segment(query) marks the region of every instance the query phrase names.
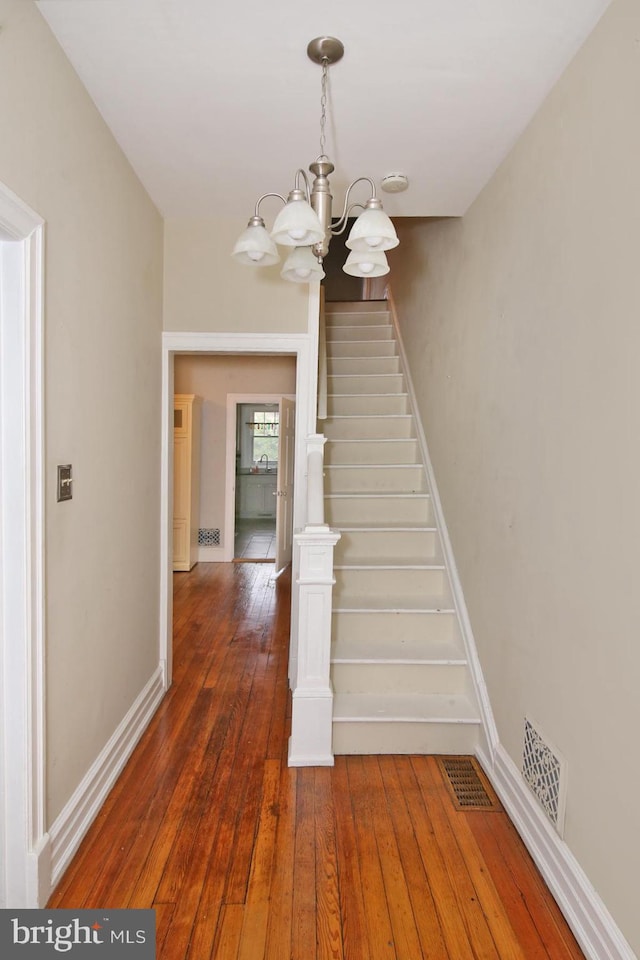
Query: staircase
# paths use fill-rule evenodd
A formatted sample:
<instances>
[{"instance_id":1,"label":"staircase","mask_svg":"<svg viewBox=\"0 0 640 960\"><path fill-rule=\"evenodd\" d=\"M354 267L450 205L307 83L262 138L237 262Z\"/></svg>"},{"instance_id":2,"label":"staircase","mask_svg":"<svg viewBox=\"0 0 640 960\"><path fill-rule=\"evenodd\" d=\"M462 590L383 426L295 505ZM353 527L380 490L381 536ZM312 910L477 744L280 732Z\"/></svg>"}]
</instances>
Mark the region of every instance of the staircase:
<instances>
[{"instance_id":1,"label":"staircase","mask_svg":"<svg viewBox=\"0 0 640 960\"><path fill-rule=\"evenodd\" d=\"M332 628L331 673L334 692L333 745L334 754L409 753L473 753L479 730L479 715L433 509L393 327L386 301L326 304L327 368L327 417L318 427L327 438L325 450L325 521L342 535L335 550Z\"/></svg>"}]
</instances>

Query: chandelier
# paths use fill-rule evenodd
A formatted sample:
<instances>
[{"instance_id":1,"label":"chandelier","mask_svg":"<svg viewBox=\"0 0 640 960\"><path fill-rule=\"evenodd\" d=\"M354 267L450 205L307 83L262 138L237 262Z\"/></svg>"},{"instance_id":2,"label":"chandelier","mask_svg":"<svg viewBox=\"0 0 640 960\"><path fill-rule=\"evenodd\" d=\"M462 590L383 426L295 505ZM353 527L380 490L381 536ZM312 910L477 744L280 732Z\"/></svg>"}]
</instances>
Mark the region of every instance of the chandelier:
<instances>
[{"instance_id":1,"label":"chandelier","mask_svg":"<svg viewBox=\"0 0 640 960\"><path fill-rule=\"evenodd\" d=\"M390 271L384 251L399 245L399 241L390 218L384 213L381 201L377 198L375 182L367 177L356 178L347 189L342 213L338 219L332 219L332 199L329 175L336 169L325 153L325 136L328 76L329 66L339 61L345 52L341 41L332 37L317 37L308 44L307 56L322 67L321 91L320 156L308 167L314 178L311 185L304 169L296 170L294 185L287 198L278 193L267 193L259 198L247 227L237 240L232 255L237 262L256 267L269 266L280 262L277 245L292 248L282 268L281 277L294 282L307 283L320 280L325 276L322 265L331 237L344 233L353 209L362 208L345 242L350 251L342 270L355 277L368 278L382 276ZM277 216L269 234L260 213L260 204L269 197L279 198L284 205ZM371 195L365 202L350 202L351 191L359 183L369 183Z\"/></svg>"}]
</instances>

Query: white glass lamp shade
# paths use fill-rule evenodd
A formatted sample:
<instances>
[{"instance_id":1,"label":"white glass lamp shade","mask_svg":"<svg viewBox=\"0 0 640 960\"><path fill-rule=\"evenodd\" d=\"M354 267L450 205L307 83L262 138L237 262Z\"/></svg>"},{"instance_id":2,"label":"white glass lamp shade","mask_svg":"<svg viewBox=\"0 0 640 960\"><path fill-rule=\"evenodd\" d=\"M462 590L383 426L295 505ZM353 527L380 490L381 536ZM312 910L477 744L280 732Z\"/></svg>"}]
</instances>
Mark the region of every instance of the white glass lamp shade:
<instances>
[{"instance_id":1,"label":"white glass lamp shade","mask_svg":"<svg viewBox=\"0 0 640 960\"><path fill-rule=\"evenodd\" d=\"M364 278L381 276L387 274L390 269L385 255L383 251L377 251L370 249L367 251L360 251L352 250L347 259L343 267L343 271L350 275Z\"/></svg>"},{"instance_id":2,"label":"white glass lamp shade","mask_svg":"<svg viewBox=\"0 0 640 960\"><path fill-rule=\"evenodd\" d=\"M311 246L324 240L324 231L318 216L308 202L304 199L291 197L276 217L271 234L272 239L278 244L285 246ZM297 193L301 191L291 191Z\"/></svg>"},{"instance_id":3,"label":"white glass lamp shade","mask_svg":"<svg viewBox=\"0 0 640 960\"><path fill-rule=\"evenodd\" d=\"M392 222L382 209L366 208L355 221L346 242L347 248L357 251L382 251L394 248L400 243Z\"/></svg>"},{"instance_id":4,"label":"white glass lamp shade","mask_svg":"<svg viewBox=\"0 0 640 960\"><path fill-rule=\"evenodd\" d=\"M254 217L238 239L232 252L233 258L240 263L253 266L268 266L279 262L280 258L275 244L269 235L261 218Z\"/></svg>"},{"instance_id":5,"label":"white glass lamp shade","mask_svg":"<svg viewBox=\"0 0 640 960\"><path fill-rule=\"evenodd\" d=\"M310 283L314 281L320 281L325 275L321 265L313 254L310 247L296 247L290 254L285 262L281 273L281 277L294 282L303 283Z\"/></svg>"}]
</instances>

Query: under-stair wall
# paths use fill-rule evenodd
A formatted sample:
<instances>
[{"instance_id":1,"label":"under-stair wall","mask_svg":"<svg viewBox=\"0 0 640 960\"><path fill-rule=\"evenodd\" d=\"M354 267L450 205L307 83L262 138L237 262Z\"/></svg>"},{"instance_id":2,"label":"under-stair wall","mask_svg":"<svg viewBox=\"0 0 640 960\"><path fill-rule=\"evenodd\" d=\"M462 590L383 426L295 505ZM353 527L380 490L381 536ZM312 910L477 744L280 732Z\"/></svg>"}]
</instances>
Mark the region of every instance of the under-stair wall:
<instances>
[{"instance_id":1,"label":"under-stair wall","mask_svg":"<svg viewBox=\"0 0 640 960\"><path fill-rule=\"evenodd\" d=\"M477 684L470 662L434 505L419 429L412 407L393 321L386 301L326 304L327 371L327 417L318 427L325 436L325 521L341 535L335 549L331 657L331 677L334 694L333 723L333 753L338 754L391 753L474 754L482 733Z\"/></svg>"}]
</instances>

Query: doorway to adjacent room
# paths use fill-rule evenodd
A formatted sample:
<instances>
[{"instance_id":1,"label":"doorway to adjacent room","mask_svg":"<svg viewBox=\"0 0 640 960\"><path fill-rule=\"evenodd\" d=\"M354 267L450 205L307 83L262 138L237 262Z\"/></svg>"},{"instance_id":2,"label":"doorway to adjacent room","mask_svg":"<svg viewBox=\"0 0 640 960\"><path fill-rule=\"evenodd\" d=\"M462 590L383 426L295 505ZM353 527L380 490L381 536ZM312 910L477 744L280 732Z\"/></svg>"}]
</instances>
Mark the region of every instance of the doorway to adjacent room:
<instances>
[{"instance_id":1,"label":"doorway to adjacent room","mask_svg":"<svg viewBox=\"0 0 640 960\"><path fill-rule=\"evenodd\" d=\"M276 512L278 468L279 413L278 403L236 403L235 501L234 506L235 529L234 544L234 561L239 562L262 562L275 560L276 538Z\"/></svg>"},{"instance_id":2,"label":"doorway to adjacent room","mask_svg":"<svg viewBox=\"0 0 640 960\"><path fill-rule=\"evenodd\" d=\"M234 544L233 559L237 562L274 562L278 573L291 561L295 431L295 398L272 395L231 395L227 397L227 502L226 515L227 541Z\"/></svg>"}]
</instances>

